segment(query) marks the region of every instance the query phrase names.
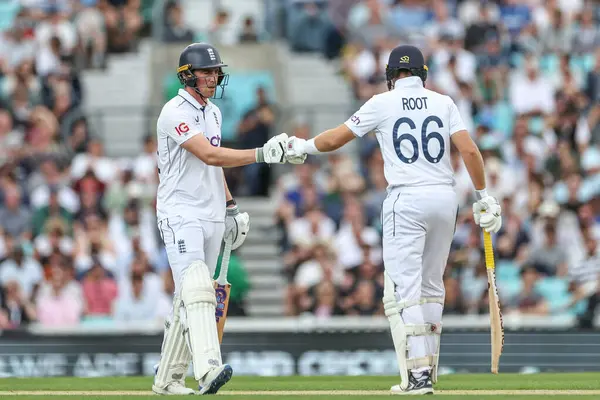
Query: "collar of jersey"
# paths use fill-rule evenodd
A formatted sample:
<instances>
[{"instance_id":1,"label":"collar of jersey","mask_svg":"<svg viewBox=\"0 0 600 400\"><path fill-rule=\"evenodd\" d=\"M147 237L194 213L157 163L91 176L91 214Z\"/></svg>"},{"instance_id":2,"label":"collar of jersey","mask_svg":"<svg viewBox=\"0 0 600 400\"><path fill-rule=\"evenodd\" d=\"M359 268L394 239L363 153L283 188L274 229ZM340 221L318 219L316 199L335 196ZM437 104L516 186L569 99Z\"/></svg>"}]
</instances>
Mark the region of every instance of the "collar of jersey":
<instances>
[{"instance_id":1,"label":"collar of jersey","mask_svg":"<svg viewBox=\"0 0 600 400\"><path fill-rule=\"evenodd\" d=\"M211 107L211 103L209 99L206 99L207 103L206 107L201 105L198 101L185 90L181 88L178 91L178 95L182 97L194 107L198 110L206 109L210 109Z\"/></svg>"},{"instance_id":2,"label":"collar of jersey","mask_svg":"<svg viewBox=\"0 0 600 400\"><path fill-rule=\"evenodd\" d=\"M418 86L422 87L422 82L420 77L412 76L403 78L397 80L394 85L394 89Z\"/></svg>"}]
</instances>

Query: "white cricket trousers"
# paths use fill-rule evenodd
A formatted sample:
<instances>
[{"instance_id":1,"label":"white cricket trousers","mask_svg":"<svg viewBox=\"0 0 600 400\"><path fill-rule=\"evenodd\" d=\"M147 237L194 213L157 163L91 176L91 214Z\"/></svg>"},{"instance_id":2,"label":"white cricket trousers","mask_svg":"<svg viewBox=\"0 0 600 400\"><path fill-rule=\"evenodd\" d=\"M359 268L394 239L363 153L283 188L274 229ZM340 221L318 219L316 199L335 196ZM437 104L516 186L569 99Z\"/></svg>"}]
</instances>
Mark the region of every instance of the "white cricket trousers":
<instances>
[{"instance_id":1,"label":"white cricket trousers","mask_svg":"<svg viewBox=\"0 0 600 400\"><path fill-rule=\"evenodd\" d=\"M424 297L433 297L444 298L445 294L443 276L455 230L458 202L454 187L447 185L434 185L415 187L399 187L389 188L382 210L383 238L383 254L385 270L395 285L396 301L417 301ZM441 323L443 306L435 303L427 303L404 308L401 313L404 324ZM408 340L410 358L421 357L434 354L437 348L434 337L410 336Z\"/></svg>"},{"instance_id":2,"label":"white cricket trousers","mask_svg":"<svg viewBox=\"0 0 600 400\"><path fill-rule=\"evenodd\" d=\"M175 293L180 294L182 279L189 265L195 261L203 261L208 267L212 278L216 270L216 266L222 243L225 227L224 222L218 222L206 221L198 219L186 219L179 216L165 219L158 222L158 227L165 245L169 262L173 275L175 287Z\"/></svg>"}]
</instances>

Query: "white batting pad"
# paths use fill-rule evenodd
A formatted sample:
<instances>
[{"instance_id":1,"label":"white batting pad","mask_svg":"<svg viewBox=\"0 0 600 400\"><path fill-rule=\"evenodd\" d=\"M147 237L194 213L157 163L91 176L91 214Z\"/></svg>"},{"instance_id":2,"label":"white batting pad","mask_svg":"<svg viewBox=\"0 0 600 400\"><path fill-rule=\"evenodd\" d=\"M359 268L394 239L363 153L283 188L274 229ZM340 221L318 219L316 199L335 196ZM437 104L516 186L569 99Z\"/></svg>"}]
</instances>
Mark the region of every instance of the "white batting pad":
<instances>
[{"instance_id":1,"label":"white batting pad","mask_svg":"<svg viewBox=\"0 0 600 400\"><path fill-rule=\"evenodd\" d=\"M428 343L425 339L432 335L439 338L441 331L441 324L423 322L416 324L414 319L424 320L421 305L433 303L442 307L443 298L423 298L412 301L396 301L394 281L384 272L384 293L383 300L385 313L390 324L391 333L396 353L401 379L400 388L405 391L408 386L408 375L410 370L416 370L424 368L431 368L433 377L437 378L437 367L439 355L439 339L437 339L437 350L434 355L427 351ZM407 313L408 309L418 311L410 322L406 324L403 318ZM413 339L420 339L421 348L416 351L410 348L417 341ZM409 346L408 338L412 339ZM407 358L410 352L412 358Z\"/></svg>"},{"instance_id":2,"label":"white batting pad","mask_svg":"<svg viewBox=\"0 0 600 400\"><path fill-rule=\"evenodd\" d=\"M191 354L186 344L184 334L184 328L180 317L181 299L175 295L173 302L173 309L171 315L165 322L165 329L161 352L161 356L157 373L155 377L155 386L161 389L166 388L172 382L177 381L184 385L189 364L191 361Z\"/></svg>"},{"instance_id":3,"label":"white batting pad","mask_svg":"<svg viewBox=\"0 0 600 400\"><path fill-rule=\"evenodd\" d=\"M186 337L191 350L195 380L200 381L209 370L222 364L215 317L216 299L212 281L208 268L204 262L198 261L190 265L182 279L181 294L186 315Z\"/></svg>"},{"instance_id":4,"label":"white batting pad","mask_svg":"<svg viewBox=\"0 0 600 400\"><path fill-rule=\"evenodd\" d=\"M439 353L441 338L441 327L444 299L442 298L429 298L428 301L421 305L425 322L439 327L434 335L426 335L427 353L432 359L432 370L431 377L434 384L437 380L437 373L439 362Z\"/></svg>"}]
</instances>

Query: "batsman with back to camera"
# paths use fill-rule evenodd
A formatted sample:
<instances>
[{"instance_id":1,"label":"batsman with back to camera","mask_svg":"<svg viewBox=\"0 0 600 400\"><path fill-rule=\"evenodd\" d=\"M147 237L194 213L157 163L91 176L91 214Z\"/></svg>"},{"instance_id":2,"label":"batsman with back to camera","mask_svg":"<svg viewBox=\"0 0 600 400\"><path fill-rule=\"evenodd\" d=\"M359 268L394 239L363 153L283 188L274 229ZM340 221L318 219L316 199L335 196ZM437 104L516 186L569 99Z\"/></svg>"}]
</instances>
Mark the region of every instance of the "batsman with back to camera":
<instances>
[{"instance_id":1,"label":"batsman with back to camera","mask_svg":"<svg viewBox=\"0 0 600 400\"><path fill-rule=\"evenodd\" d=\"M385 279L383 302L398 360L401 383L392 387L391 392L395 394L431 394L437 377L442 316L445 292L443 275L455 229L458 206L450 157L450 140L461 154L476 191L477 200L473 205L474 222L488 232L497 232L502 225L500 204L486 192L483 158L465 127L456 105L449 97L424 88L428 70L420 49L406 45L394 49L389 57L386 74L389 91L372 97L347 121L336 128L328 130L308 141L291 136L286 143L286 157L289 163L302 163L308 154L317 154L336 150L352 140L374 130L384 158L384 171L388 186L382 214Z\"/></svg>"},{"instance_id":2,"label":"batsman with back to camera","mask_svg":"<svg viewBox=\"0 0 600 400\"><path fill-rule=\"evenodd\" d=\"M215 317L216 299L212 281L223 238L231 243L234 250L243 244L249 229L249 215L240 212L227 187L222 167L233 167L262 162L269 163L285 163L284 145L288 135L282 134L269 140L261 149L236 150L220 147L222 118L221 111L210 99L222 97L229 76L222 69L228 66L223 63L216 48L207 43L195 43L186 47L180 55L177 75L184 88L179 90L178 94L164 105L157 122L159 183L157 195L157 222L167 253L175 284L175 289L172 313L166 322L160 360L152 389L155 393L169 395L195 394L193 390L185 387L185 377L191 360L195 379L199 384L199 394L214 394L232 377L232 368L222 362Z\"/></svg>"}]
</instances>

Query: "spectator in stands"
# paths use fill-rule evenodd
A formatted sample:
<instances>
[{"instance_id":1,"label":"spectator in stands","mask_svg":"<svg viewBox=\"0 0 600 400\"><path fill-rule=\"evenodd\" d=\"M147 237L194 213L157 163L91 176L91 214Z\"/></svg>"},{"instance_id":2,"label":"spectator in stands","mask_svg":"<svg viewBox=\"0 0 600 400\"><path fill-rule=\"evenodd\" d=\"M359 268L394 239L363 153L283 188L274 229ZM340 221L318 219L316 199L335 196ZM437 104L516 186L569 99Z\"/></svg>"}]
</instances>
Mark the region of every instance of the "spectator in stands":
<instances>
[{"instance_id":1,"label":"spectator in stands","mask_svg":"<svg viewBox=\"0 0 600 400\"><path fill-rule=\"evenodd\" d=\"M495 5L491 2L481 2L479 5L479 18L475 19L466 29L464 46L466 50L478 54L483 51L483 48L486 42L492 38L498 38L500 33L498 25L494 17L494 13Z\"/></svg>"},{"instance_id":2,"label":"spectator in stands","mask_svg":"<svg viewBox=\"0 0 600 400\"><path fill-rule=\"evenodd\" d=\"M13 118L10 112L6 109L0 108L0 165L16 159L20 148L23 142L23 134L19 130L15 129L13 122Z\"/></svg>"},{"instance_id":3,"label":"spectator in stands","mask_svg":"<svg viewBox=\"0 0 600 400\"><path fill-rule=\"evenodd\" d=\"M157 185L158 181L157 166L157 144L155 135L148 135L143 138L143 152L137 156L134 162L133 169L134 175L137 180L150 184L153 186Z\"/></svg>"},{"instance_id":4,"label":"spectator in stands","mask_svg":"<svg viewBox=\"0 0 600 400\"><path fill-rule=\"evenodd\" d=\"M118 321L124 322L149 321L157 320L159 316L157 311L158 299L160 295L165 293L160 291L150 295L145 291L149 290L145 286L144 273L131 273L131 289L127 292L121 295L121 292L115 304L114 311L114 318Z\"/></svg>"},{"instance_id":5,"label":"spectator in stands","mask_svg":"<svg viewBox=\"0 0 600 400\"><path fill-rule=\"evenodd\" d=\"M8 258L3 261L0 265L0 283L4 286L13 281L17 283L18 290L24 298L30 300L34 298L39 286L42 282L43 278L43 274L42 267L36 259L30 256L25 254L23 246L16 242L13 247L8 249Z\"/></svg>"},{"instance_id":6,"label":"spectator in stands","mask_svg":"<svg viewBox=\"0 0 600 400\"><path fill-rule=\"evenodd\" d=\"M526 62L524 74L517 73L511 83L510 90L510 95L511 103L514 108L515 113L519 114L536 115L548 115L554 111L555 106L552 85L545 77L540 74L538 61L531 56Z\"/></svg>"},{"instance_id":7,"label":"spectator in stands","mask_svg":"<svg viewBox=\"0 0 600 400\"><path fill-rule=\"evenodd\" d=\"M522 219L517 215L513 206L513 197L506 197L501 200L503 213L503 228L497 233L496 240L496 254L498 259L515 260L521 263L525 261L527 256L527 245L530 239L523 225Z\"/></svg>"},{"instance_id":8,"label":"spectator in stands","mask_svg":"<svg viewBox=\"0 0 600 400\"><path fill-rule=\"evenodd\" d=\"M114 177L115 171L115 162L113 159L109 158L104 155L104 148L102 142L97 138L91 138L88 144L86 153L83 153L76 155L72 162L71 173L71 177L74 179L80 179L91 169L96 177L101 181L107 183L111 181Z\"/></svg>"},{"instance_id":9,"label":"spectator in stands","mask_svg":"<svg viewBox=\"0 0 600 400\"><path fill-rule=\"evenodd\" d=\"M183 18L183 11L179 1L170 1L166 3L164 16L165 20L164 22L165 26L163 36L164 34L163 40L168 43L177 42L182 42L189 43L194 41L195 33L187 27Z\"/></svg>"},{"instance_id":10,"label":"spectator in stands","mask_svg":"<svg viewBox=\"0 0 600 400\"><path fill-rule=\"evenodd\" d=\"M536 288L536 284L539 283L540 275L536 268L526 264L521 270L521 274L523 286L519 293L504 304L506 308L505 314L515 313L529 315L535 315L539 316L548 314L549 310L548 301L540 294Z\"/></svg>"},{"instance_id":11,"label":"spectator in stands","mask_svg":"<svg viewBox=\"0 0 600 400\"><path fill-rule=\"evenodd\" d=\"M238 129L238 138L241 148L252 148L259 147L269 139L275 122L275 107L269 102L265 88L259 86L256 91L256 105L244 114ZM253 164L243 167L244 179L243 181L245 185L244 194L252 196L267 196L270 183L270 168L264 164Z\"/></svg>"},{"instance_id":12,"label":"spectator in stands","mask_svg":"<svg viewBox=\"0 0 600 400\"><path fill-rule=\"evenodd\" d=\"M68 179L60 169L56 161L50 157L44 157L39 163L39 169L30 176L28 189L30 192L30 197L31 205L36 208L40 208L48 205L51 192L55 191L58 197L58 203L68 211L75 214L79 209L79 200L76 194L67 184Z\"/></svg>"},{"instance_id":13,"label":"spectator in stands","mask_svg":"<svg viewBox=\"0 0 600 400\"><path fill-rule=\"evenodd\" d=\"M139 12L140 6L140 0L101 0L99 7L103 14L107 31L108 47L109 52L126 52L135 49L137 45L138 34L142 26L143 21Z\"/></svg>"},{"instance_id":14,"label":"spectator in stands","mask_svg":"<svg viewBox=\"0 0 600 400\"><path fill-rule=\"evenodd\" d=\"M68 18L69 14L67 10L62 4L49 4L44 7L45 17L36 27L35 32L35 38L40 52L37 56L46 55L48 51L53 52L58 50L57 58L63 57L71 57L75 51L78 44L77 32L75 26Z\"/></svg>"},{"instance_id":15,"label":"spectator in stands","mask_svg":"<svg viewBox=\"0 0 600 400\"><path fill-rule=\"evenodd\" d=\"M114 242L108 233L106 220L96 214L90 213L84 217L83 222L74 224L74 228L75 248L73 254L75 267L78 274L84 273L92 267L95 259L99 260L103 267L117 275L121 274L123 266L117 266L117 258Z\"/></svg>"},{"instance_id":16,"label":"spectator in stands","mask_svg":"<svg viewBox=\"0 0 600 400\"><path fill-rule=\"evenodd\" d=\"M81 0L81 5L82 9L78 11L74 21L80 40L81 49L83 53L86 67L95 68L106 68L106 62L107 40L105 33L105 22L101 11L97 7L99 0Z\"/></svg>"},{"instance_id":17,"label":"spectator in stands","mask_svg":"<svg viewBox=\"0 0 600 400\"><path fill-rule=\"evenodd\" d=\"M72 269L64 262L59 265L52 266L50 280L42 284L40 288L36 303L38 320L42 325L51 326L70 326L77 325L79 322L84 310L84 304L82 290L80 284L72 279Z\"/></svg>"},{"instance_id":18,"label":"spectator in stands","mask_svg":"<svg viewBox=\"0 0 600 400\"><path fill-rule=\"evenodd\" d=\"M290 28L289 39L293 50L299 52L312 52L321 51L323 47L324 38L329 28L328 22L321 11L320 5L317 2L310 1L306 2L293 4L291 12L294 23Z\"/></svg>"},{"instance_id":19,"label":"spectator in stands","mask_svg":"<svg viewBox=\"0 0 600 400\"><path fill-rule=\"evenodd\" d=\"M22 204L22 199L21 190L15 186L13 187L9 187L3 190L3 196L4 206L0 208L0 228L13 237L26 240L31 238L31 212L26 206Z\"/></svg>"},{"instance_id":20,"label":"spectator in stands","mask_svg":"<svg viewBox=\"0 0 600 400\"><path fill-rule=\"evenodd\" d=\"M32 59L26 58L27 59L20 60L13 70L9 70L0 83L0 99L7 101L15 94L17 90L21 90L26 91L32 105L40 102L42 94L42 84L39 75L34 74ZM38 66L36 66L37 71Z\"/></svg>"},{"instance_id":21,"label":"spectator in stands","mask_svg":"<svg viewBox=\"0 0 600 400\"><path fill-rule=\"evenodd\" d=\"M294 282L296 289L302 292L307 290L325 279L329 279L335 283L340 283L343 276L343 271L339 264L334 250L328 242L324 241L318 241L310 247L311 259L301 264L296 272Z\"/></svg>"},{"instance_id":22,"label":"spectator in stands","mask_svg":"<svg viewBox=\"0 0 600 400\"><path fill-rule=\"evenodd\" d=\"M33 245L38 258L42 261L47 259L55 254L70 255L72 254L74 247L74 242L70 235L72 235L72 231L67 220L62 218L59 216L55 216L49 218L44 226L44 231L35 238Z\"/></svg>"},{"instance_id":23,"label":"spectator in stands","mask_svg":"<svg viewBox=\"0 0 600 400\"><path fill-rule=\"evenodd\" d=\"M82 288L85 304L84 315L88 316L108 316L112 314L112 305L117 296L117 284L98 260L95 260L94 264L85 275L82 281Z\"/></svg>"},{"instance_id":24,"label":"spectator in stands","mask_svg":"<svg viewBox=\"0 0 600 400\"><path fill-rule=\"evenodd\" d=\"M73 215L67 209L60 205L57 188L51 186L50 190L48 204L34 210L32 218L32 231L33 237L36 237L47 231L46 226L47 222L51 219L57 219L64 223L67 231L63 233L71 233L73 219Z\"/></svg>"},{"instance_id":25,"label":"spectator in stands","mask_svg":"<svg viewBox=\"0 0 600 400\"><path fill-rule=\"evenodd\" d=\"M369 316L380 314L382 314L382 304L378 297L376 299L377 293L374 282L365 280L361 280L357 285L355 291L352 296L353 298L353 305L350 309L346 311L346 315Z\"/></svg>"},{"instance_id":26,"label":"spectator in stands","mask_svg":"<svg viewBox=\"0 0 600 400\"><path fill-rule=\"evenodd\" d=\"M595 55L595 62L594 69L590 70L587 75L585 86L586 90L586 94L590 101L597 104L600 102L600 48L596 48ZM589 126L591 127L598 124L596 124Z\"/></svg>"},{"instance_id":27,"label":"spectator in stands","mask_svg":"<svg viewBox=\"0 0 600 400\"><path fill-rule=\"evenodd\" d=\"M244 18L243 26L239 35L238 40L240 44L259 43L259 37L253 16L248 16Z\"/></svg>"},{"instance_id":28,"label":"spectator in stands","mask_svg":"<svg viewBox=\"0 0 600 400\"><path fill-rule=\"evenodd\" d=\"M12 280L3 284L3 289L1 298L2 300L0 308L0 329L13 329L36 321L37 318L35 306L28 297L24 295L18 282L14 280Z\"/></svg>"},{"instance_id":29,"label":"spectator in stands","mask_svg":"<svg viewBox=\"0 0 600 400\"><path fill-rule=\"evenodd\" d=\"M580 327L585 328L592 328L597 309L600 302L600 255L598 252L598 240L592 234L591 230L583 230L583 234L586 246L586 254L583 260L569 271L571 282L571 287L574 297L568 307L571 307L579 301L583 299L589 299L586 310L580 317Z\"/></svg>"},{"instance_id":30,"label":"spectator in stands","mask_svg":"<svg viewBox=\"0 0 600 400\"><path fill-rule=\"evenodd\" d=\"M373 262L377 264L381 261L381 249L379 248L374 251L367 252L366 249L375 247L379 241L379 235L373 227L368 226L362 205L359 199L355 197L348 197L345 202L344 211L344 215L335 238L335 247L344 250L338 254L340 264L343 269L352 269L362 264L367 257Z\"/></svg>"},{"instance_id":31,"label":"spectator in stands","mask_svg":"<svg viewBox=\"0 0 600 400\"><path fill-rule=\"evenodd\" d=\"M545 241L543 247L535 248L531 249L531 252L527 261L527 264L533 266L539 272L551 276L566 276L568 272L567 255L567 251L557 241L555 222L548 222L545 228Z\"/></svg>"},{"instance_id":32,"label":"spectator in stands","mask_svg":"<svg viewBox=\"0 0 600 400\"><path fill-rule=\"evenodd\" d=\"M211 25L208 31L208 38L210 43L217 44L222 44L227 43L227 39L226 35L228 27L230 17L228 12L224 9L220 9L215 12L215 15Z\"/></svg>"}]
</instances>

